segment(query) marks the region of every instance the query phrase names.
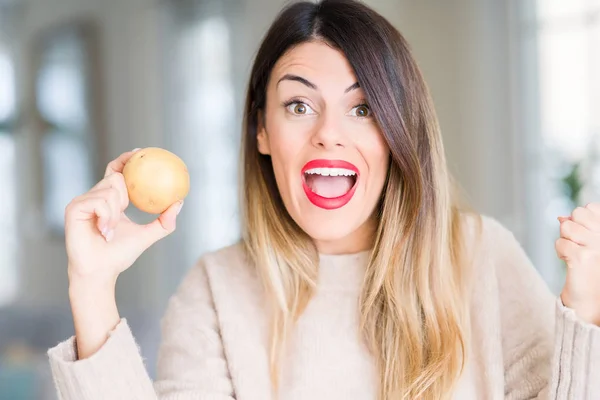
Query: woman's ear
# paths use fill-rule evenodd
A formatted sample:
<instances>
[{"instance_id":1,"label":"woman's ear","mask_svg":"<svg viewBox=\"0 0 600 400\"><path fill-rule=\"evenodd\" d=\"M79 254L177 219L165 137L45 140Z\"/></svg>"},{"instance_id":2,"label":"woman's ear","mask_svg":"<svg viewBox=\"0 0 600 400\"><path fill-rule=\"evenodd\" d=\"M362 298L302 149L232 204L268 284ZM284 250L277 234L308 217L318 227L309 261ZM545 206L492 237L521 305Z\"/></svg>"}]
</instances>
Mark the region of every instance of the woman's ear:
<instances>
[{"instance_id":1,"label":"woman's ear","mask_svg":"<svg viewBox=\"0 0 600 400\"><path fill-rule=\"evenodd\" d=\"M261 154L266 155L270 155L270 149L267 135L265 127L264 120L263 112L259 110L257 121L257 142L258 150Z\"/></svg>"}]
</instances>

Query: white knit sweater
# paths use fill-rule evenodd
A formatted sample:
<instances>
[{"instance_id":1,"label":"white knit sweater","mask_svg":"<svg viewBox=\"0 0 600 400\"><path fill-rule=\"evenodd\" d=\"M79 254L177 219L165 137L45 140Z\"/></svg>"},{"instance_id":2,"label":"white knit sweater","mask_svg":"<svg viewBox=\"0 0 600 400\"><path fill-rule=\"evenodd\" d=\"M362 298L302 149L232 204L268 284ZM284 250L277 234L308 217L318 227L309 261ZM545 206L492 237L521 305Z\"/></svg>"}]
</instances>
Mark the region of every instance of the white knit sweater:
<instances>
[{"instance_id":1,"label":"white knit sweater","mask_svg":"<svg viewBox=\"0 0 600 400\"><path fill-rule=\"evenodd\" d=\"M282 380L279 396L272 396L268 368L268 327L261 286L254 271L249 267L239 244L207 255L190 271L173 297L162 322L163 335L160 349L157 380L153 383L149 378L138 348L125 319L121 321L100 350L88 359L77 360L74 337L49 350L48 354L59 398L63 400L265 400L276 398L287 400L368 400L376 398L377 378L373 360L360 338L358 327L358 298L368 254L321 256L318 290L296 327L282 370ZM567 309L549 291L510 232L491 219L484 218L483 238L477 245L474 263L476 273L472 293L472 326L471 351L466 371L453 395L456 400L502 399L555 399L600 400L600 328L580 321L572 310Z\"/></svg>"}]
</instances>

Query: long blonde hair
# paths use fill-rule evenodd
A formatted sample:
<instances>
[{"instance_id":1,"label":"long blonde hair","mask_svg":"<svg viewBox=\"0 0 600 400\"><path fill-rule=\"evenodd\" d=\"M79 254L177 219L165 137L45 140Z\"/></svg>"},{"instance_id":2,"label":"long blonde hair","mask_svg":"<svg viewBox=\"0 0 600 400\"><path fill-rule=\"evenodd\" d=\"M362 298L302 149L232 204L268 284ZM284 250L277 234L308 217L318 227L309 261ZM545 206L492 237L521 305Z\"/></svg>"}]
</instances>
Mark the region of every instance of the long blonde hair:
<instances>
[{"instance_id":1,"label":"long blonde hair","mask_svg":"<svg viewBox=\"0 0 600 400\"><path fill-rule=\"evenodd\" d=\"M252 69L245 109L242 167L243 243L263 283L268 302L271 321L270 365L273 382L277 385L281 357L288 335L313 294L318 271L318 254L311 239L290 217L280 197L269 157L258 153L256 137L259 115L264 109L269 76L276 61L293 46L306 41L321 40L341 50L349 60L390 149L391 159L386 183L380 203L374 213L378 226L360 299L361 330L377 364L380 377L379 399L449 399L466 361L469 326L466 260L461 213L454 198L451 180L447 169L439 126L425 82L403 37L385 19L363 4L354 1L326 0L316 4L309 2L294 3L282 11L268 31L258 52Z\"/></svg>"}]
</instances>

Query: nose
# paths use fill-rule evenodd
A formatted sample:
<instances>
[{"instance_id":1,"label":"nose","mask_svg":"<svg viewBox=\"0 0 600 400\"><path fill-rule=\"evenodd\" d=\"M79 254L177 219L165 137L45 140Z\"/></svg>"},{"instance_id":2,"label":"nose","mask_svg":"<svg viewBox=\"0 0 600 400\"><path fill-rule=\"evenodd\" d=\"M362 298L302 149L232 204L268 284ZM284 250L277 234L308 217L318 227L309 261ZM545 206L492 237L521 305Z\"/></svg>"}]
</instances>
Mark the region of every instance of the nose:
<instances>
[{"instance_id":1,"label":"nose","mask_svg":"<svg viewBox=\"0 0 600 400\"><path fill-rule=\"evenodd\" d=\"M341 126L339 119L334 116L330 116L324 115L321 119L320 123L315 127L314 133L311 139L313 146L322 149L333 149L337 147L345 147L345 141Z\"/></svg>"}]
</instances>

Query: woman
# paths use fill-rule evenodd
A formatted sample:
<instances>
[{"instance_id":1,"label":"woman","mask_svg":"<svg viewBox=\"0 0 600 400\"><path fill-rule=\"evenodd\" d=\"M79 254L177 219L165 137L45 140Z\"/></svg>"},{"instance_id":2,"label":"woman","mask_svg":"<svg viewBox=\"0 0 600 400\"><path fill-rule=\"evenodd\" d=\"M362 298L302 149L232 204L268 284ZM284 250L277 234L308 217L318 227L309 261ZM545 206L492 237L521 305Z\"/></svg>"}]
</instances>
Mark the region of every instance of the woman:
<instances>
[{"instance_id":1,"label":"woman","mask_svg":"<svg viewBox=\"0 0 600 400\"><path fill-rule=\"evenodd\" d=\"M285 9L270 28L260 48L251 73L245 113L243 196L244 234L240 243L204 256L183 280L163 319L157 381L151 383L126 320L119 318L114 296L115 280L147 247L174 230L181 204L175 204L150 225L138 227L122 214L129 202L121 171L130 151L108 165L106 178L86 194L73 200L66 211L66 241L69 260L70 295L76 336L48 351L60 399L187 399L289 400L310 399L599 399L600 348L600 204L590 205L561 220L561 238L557 243L557 254L569 264L568 278L559 300L552 296L512 235L495 221L462 211L453 197L436 117L424 81L403 38L385 19L359 2L326 0L318 4L296 3Z\"/></svg>"}]
</instances>

